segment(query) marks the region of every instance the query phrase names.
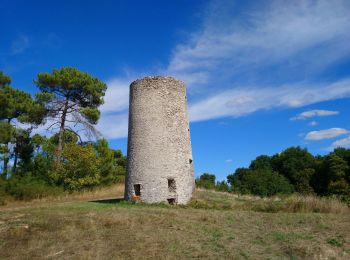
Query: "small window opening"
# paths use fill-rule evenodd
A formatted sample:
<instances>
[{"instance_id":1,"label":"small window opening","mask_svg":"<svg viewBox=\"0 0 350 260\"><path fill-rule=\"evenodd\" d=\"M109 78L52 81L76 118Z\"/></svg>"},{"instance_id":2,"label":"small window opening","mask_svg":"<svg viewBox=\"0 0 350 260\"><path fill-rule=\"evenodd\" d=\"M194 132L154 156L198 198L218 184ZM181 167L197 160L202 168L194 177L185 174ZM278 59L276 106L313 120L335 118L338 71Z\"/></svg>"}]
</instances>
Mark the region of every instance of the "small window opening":
<instances>
[{"instance_id":1,"label":"small window opening","mask_svg":"<svg viewBox=\"0 0 350 260\"><path fill-rule=\"evenodd\" d=\"M169 192L176 192L176 185L175 180L171 178L172 179L168 179L168 188Z\"/></svg>"},{"instance_id":2,"label":"small window opening","mask_svg":"<svg viewBox=\"0 0 350 260\"><path fill-rule=\"evenodd\" d=\"M192 164L193 160L191 159L189 159L189 163Z\"/></svg>"},{"instance_id":3,"label":"small window opening","mask_svg":"<svg viewBox=\"0 0 350 260\"><path fill-rule=\"evenodd\" d=\"M167 200L170 205L172 205L176 204L176 199L174 198L171 198L167 199Z\"/></svg>"},{"instance_id":4,"label":"small window opening","mask_svg":"<svg viewBox=\"0 0 350 260\"><path fill-rule=\"evenodd\" d=\"M135 184L134 187L135 196L141 196L141 185L139 184Z\"/></svg>"}]
</instances>

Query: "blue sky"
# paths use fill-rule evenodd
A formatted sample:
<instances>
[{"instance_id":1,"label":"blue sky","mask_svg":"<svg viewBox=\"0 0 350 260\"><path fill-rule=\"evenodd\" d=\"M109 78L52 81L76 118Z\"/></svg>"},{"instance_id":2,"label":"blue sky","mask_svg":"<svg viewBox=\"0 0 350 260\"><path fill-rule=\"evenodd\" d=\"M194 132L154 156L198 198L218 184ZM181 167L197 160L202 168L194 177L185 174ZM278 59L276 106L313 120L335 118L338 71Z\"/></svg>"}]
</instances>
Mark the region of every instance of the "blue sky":
<instances>
[{"instance_id":1,"label":"blue sky","mask_svg":"<svg viewBox=\"0 0 350 260\"><path fill-rule=\"evenodd\" d=\"M323 154L338 146L350 147L350 15L350 1L345 1L199 1L29 1L1 0L0 5L0 69L13 78L13 86L35 93L36 89L32 82L38 73L66 66L74 66L103 80L108 84L105 103L101 108L102 116L97 127L113 146L126 152L127 134L128 86L133 80L148 75L171 75L183 80L188 88L191 134L196 175L205 172L215 173L219 179L223 179L238 167L247 166L252 159L261 154L271 155L291 146L307 147L313 154Z\"/></svg>"}]
</instances>

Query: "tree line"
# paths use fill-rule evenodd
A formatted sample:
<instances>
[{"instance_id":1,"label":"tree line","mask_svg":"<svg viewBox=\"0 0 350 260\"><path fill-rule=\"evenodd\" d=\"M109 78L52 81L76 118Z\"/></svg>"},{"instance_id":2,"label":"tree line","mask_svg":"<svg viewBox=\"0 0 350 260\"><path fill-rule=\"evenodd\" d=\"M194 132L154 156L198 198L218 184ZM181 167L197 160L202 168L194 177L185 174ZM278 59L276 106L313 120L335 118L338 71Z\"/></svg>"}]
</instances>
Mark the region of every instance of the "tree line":
<instances>
[{"instance_id":1,"label":"tree line","mask_svg":"<svg viewBox=\"0 0 350 260\"><path fill-rule=\"evenodd\" d=\"M195 180L198 187L241 193L242 194L252 194L262 196L270 196L280 194L289 194L295 192L302 194L313 194L321 196L336 196L350 203L350 149L342 148L337 148L333 151L323 156L318 155L314 156L305 149L298 147L290 147L279 153L272 156L262 155L255 158L247 168L239 168L233 173L227 176L227 181L215 182L215 174L205 173Z\"/></svg>"},{"instance_id":2,"label":"tree line","mask_svg":"<svg viewBox=\"0 0 350 260\"><path fill-rule=\"evenodd\" d=\"M58 192L82 190L110 184L123 180L125 174L126 158L120 150L111 149L107 141L103 139L94 126L96 125L100 116L99 106L103 104L103 99L107 86L100 80L75 68L65 67L51 72L39 73L34 81L39 91L33 95L11 86L11 78L0 70L0 201L9 196L19 199L29 199L53 194ZM45 126L44 135L32 133L39 126ZM98 141L84 141L93 139ZM45 133L50 133L48 138Z\"/></svg>"}]
</instances>

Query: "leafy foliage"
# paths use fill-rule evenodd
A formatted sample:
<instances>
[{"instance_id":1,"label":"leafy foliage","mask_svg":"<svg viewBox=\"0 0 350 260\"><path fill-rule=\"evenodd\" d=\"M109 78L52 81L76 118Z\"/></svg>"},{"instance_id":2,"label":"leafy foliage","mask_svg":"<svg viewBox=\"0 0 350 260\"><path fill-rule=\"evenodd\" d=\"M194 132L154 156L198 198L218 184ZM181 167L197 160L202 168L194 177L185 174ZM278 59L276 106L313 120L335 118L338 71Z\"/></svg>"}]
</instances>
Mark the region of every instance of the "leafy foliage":
<instances>
[{"instance_id":1,"label":"leafy foliage","mask_svg":"<svg viewBox=\"0 0 350 260\"><path fill-rule=\"evenodd\" d=\"M214 189L215 187L215 182L216 176L213 174L207 173L203 173L200 177L196 179L196 186L199 187L207 189Z\"/></svg>"},{"instance_id":2,"label":"leafy foliage","mask_svg":"<svg viewBox=\"0 0 350 260\"><path fill-rule=\"evenodd\" d=\"M277 171L281 174L286 177L295 188L296 191L302 193L312 193L313 190L310 184L311 178L315 171L315 158L306 149L302 149L299 147L290 147L278 155L276 155L272 158L273 162L273 169Z\"/></svg>"},{"instance_id":3,"label":"leafy foliage","mask_svg":"<svg viewBox=\"0 0 350 260\"><path fill-rule=\"evenodd\" d=\"M91 188L100 184L101 176L98 168L100 165L99 159L92 146L91 145L83 146L72 143L68 143L65 147L62 154L62 160L49 174L55 183L63 185L64 188L70 190L80 190L86 188Z\"/></svg>"},{"instance_id":4,"label":"leafy foliage","mask_svg":"<svg viewBox=\"0 0 350 260\"><path fill-rule=\"evenodd\" d=\"M2 88L10 84L11 84L11 78L5 74L1 71L0 72L0 87Z\"/></svg>"},{"instance_id":5,"label":"leafy foliage","mask_svg":"<svg viewBox=\"0 0 350 260\"><path fill-rule=\"evenodd\" d=\"M334 195L350 202L350 149L338 148L331 153L325 156L314 156L305 149L298 147L291 147L278 154L272 156L262 155L253 160L248 168L238 168L235 173L227 176L228 183L232 186L232 191L243 193L249 193L264 196L268 196L280 193L289 193L293 191L303 194Z\"/></svg>"},{"instance_id":6,"label":"leafy foliage","mask_svg":"<svg viewBox=\"0 0 350 260\"><path fill-rule=\"evenodd\" d=\"M253 170L249 169L241 169L237 171L235 175L232 176L228 179L230 184L233 186L233 190L244 194L248 193L261 196L270 196L278 194L287 194L293 192L293 187L288 181L285 177L269 169L257 169Z\"/></svg>"},{"instance_id":7,"label":"leafy foliage","mask_svg":"<svg viewBox=\"0 0 350 260\"><path fill-rule=\"evenodd\" d=\"M216 183L215 190L217 191L224 192L228 192L230 191L230 187L228 183L225 181L219 181Z\"/></svg>"},{"instance_id":8,"label":"leafy foliage","mask_svg":"<svg viewBox=\"0 0 350 260\"><path fill-rule=\"evenodd\" d=\"M18 146L21 135L19 133L23 131L16 126L14 121L36 125L40 124L42 122L46 112L45 108L38 100L34 100L29 93L10 87L11 79L2 72L0 70L0 143L1 147L0 151L2 155L3 165L3 173L2 177L6 178L8 174L8 164L12 156L10 148L9 149L11 142L15 147L14 151L15 161L15 165L14 169L16 169L17 152L21 149Z\"/></svg>"},{"instance_id":9,"label":"leafy foliage","mask_svg":"<svg viewBox=\"0 0 350 260\"><path fill-rule=\"evenodd\" d=\"M108 185L116 181L116 176L117 178L116 171L116 166L117 168L116 162L114 156L114 151L109 148L107 140L103 139L98 141L95 145L95 149L97 153L97 156L100 158L99 163L99 169L101 178L100 183L103 185Z\"/></svg>"},{"instance_id":10,"label":"leafy foliage","mask_svg":"<svg viewBox=\"0 0 350 260\"><path fill-rule=\"evenodd\" d=\"M49 196L54 196L59 194L63 192L62 187L49 185L44 181L40 179L34 177L29 174L21 178L17 177L11 178L7 183L5 189L7 194L18 200L27 200L38 199Z\"/></svg>"},{"instance_id":11,"label":"leafy foliage","mask_svg":"<svg viewBox=\"0 0 350 260\"><path fill-rule=\"evenodd\" d=\"M86 73L82 72L75 68L69 67L54 70L50 73L39 73L35 82L40 90L42 92L38 95L45 105L48 112L47 117L54 121L50 128L59 128L58 136L57 156L59 160L65 143L64 136L65 131L68 129L73 132L78 136L78 133L70 127L67 123L72 123L76 125L81 125L89 135L95 132L93 125L97 123L100 115L98 108L103 102L103 97L107 88L106 84L98 79L93 77Z\"/></svg>"}]
</instances>

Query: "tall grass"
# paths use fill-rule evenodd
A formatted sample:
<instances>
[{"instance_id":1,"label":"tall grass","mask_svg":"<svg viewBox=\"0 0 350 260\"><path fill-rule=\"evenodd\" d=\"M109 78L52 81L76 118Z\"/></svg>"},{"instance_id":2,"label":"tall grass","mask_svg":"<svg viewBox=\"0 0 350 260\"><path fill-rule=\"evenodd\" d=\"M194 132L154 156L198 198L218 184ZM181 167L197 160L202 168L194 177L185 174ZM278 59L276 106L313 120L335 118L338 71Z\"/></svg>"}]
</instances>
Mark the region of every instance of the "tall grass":
<instances>
[{"instance_id":1,"label":"tall grass","mask_svg":"<svg viewBox=\"0 0 350 260\"><path fill-rule=\"evenodd\" d=\"M311 196L293 195L286 198L285 203L286 201L286 211L291 212L310 212L331 213L345 213L349 212L349 208L346 204L335 197L323 197Z\"/></svg>"},{"instance_id":2,"label":"tall grass","mask_svg":"<svg viewBox=\"0 0 350 260\"><path fill-rule=\"evenodd\" d=\"M106 187L101 187L90 190L86 190L73 192L61 191L55 193L51 192L45 193L45 197L43 194L34 196L29 200L18 200L11 196L1 196L1 189L0 192L0 206L9 206L7 207L33 205L43 203L58 202L75 201L79 201L94 200L104 198L109 198L122 197L124 190L124 184L119 183L114 185Z\"/></svg>"},{"instance_id":3,"label":"tall grass","mask_svg":"<svg viewBox=\"0 0 350 260\"><path fill-rule=\"evenodd\" d=\"M279 212L298 213L333 213L337 214L350 213L350 209L347 204L334 197L322 197L307 195L306 196L295 194L289 196L279 197L262 198L255 196L251 196L247 195L241 196L234 194L201 190L194 193L194 197L187 207L202 209L231 210L249 210L261 212L275 213Z\"/></svg>"}]
</instances>

